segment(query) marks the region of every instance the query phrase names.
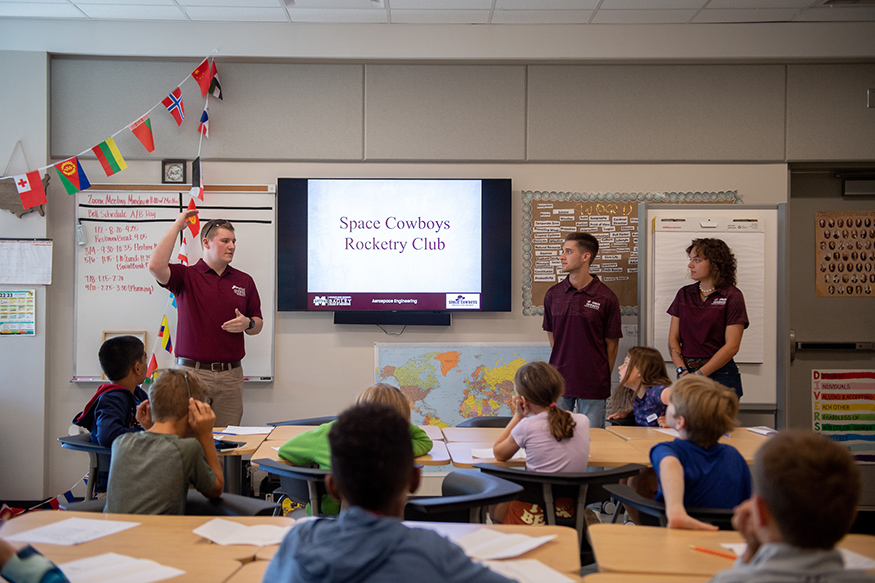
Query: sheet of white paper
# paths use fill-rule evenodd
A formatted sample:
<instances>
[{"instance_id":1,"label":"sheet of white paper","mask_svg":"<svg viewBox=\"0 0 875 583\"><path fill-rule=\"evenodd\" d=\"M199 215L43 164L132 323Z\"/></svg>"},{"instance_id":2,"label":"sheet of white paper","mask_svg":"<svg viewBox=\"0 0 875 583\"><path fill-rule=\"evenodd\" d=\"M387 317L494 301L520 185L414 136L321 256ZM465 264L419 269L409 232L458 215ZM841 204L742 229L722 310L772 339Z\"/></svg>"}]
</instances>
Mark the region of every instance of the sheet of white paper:
<instances>
[{"instance_id":1,"label":"sheet of white paper","mask_svg":"<svg viewBox=\"0 0 875 583\"><path fill-rule=\"evenodd\" d=\"M150 560L140 559L113 553L99 555L58 565L71 583L108 583L120 581L127 583L150 583L164 580L186 574L186 572L178 569L162 565Z\"/></svg>"},{"instance_id":2,"label":"sheet of white paper","mask_svg":"<svg viewBox=\"0 0 875 583\"><path fill-rule=\"evenodd\" d=\"M657 431L674 437L681 437L676 429L668 428L659 428L655 430Z\"/></svg>"},{"instance_id":3,"label":"sheet of white paper","mask_svg":"<svg viewBox=\"0 0 875 583\"><path fill-rule=\"evenodd\" d=\"M838 548L844 560L846 570L847 569L864 569L868 570L875 569L875 560L846 549Z\"/></svg>"},{"instance_id":4,"label":"sheet of white paper","mask_svg":"<svg viewBox=\"0 0 875 583\"><path fill-rule=\"evenodd\" d=\"M720 545L736 555L736 557L741 556L745 551L746 547L746 543L723 543Z\"/></svg>"},{"instance_id":5,"label":"sheet of white paper","mask_svg":"<svg viewBox=\"0 0 875 583\"><path fill-rule=\"evenodd\" d=\"M533 537L522 534L506 534L496 531L483 528L456 539L455 542L470 556L482 560L508 559L519 556L544 544L556 538L556 535L549 535L538 537Z\"/></svg>"},{"instance_id":6,"label":"sheet of white paper","mask_svg":"<svg viewBox=\"0 0 875 583\"><path fill-rule=\"evenodd\" d=\"M281 446L272 446L271 448L276 451L278 451L279 450Z\"/></svg>"},{"instance_id":7,"label":"sheet of white paper","mask_svg":"<svg viewBox=\"0 0 875 583\"><path fill-rule=\"evenodd\" d=\"M292 526L261 525L246 526L232 521L216 518L204 524L193 531L194 533L220 545L245 545L264 546L281 543L284 536L290 530Z\"/></svg>"},{"instance_id":8,"label":"sheet of white paper","mask_svg":"<svg viewBox=\"0 0 875 583\"><path fill-rule=\"evenodd\" d=\"M747 428L748 431L767 436L774 435L778 433L775 429L770 428L766 426L759 426L755 427L751 427Z\"/></svg>"},{"instance_id":9,"label":"sheet of white paper","mask_svg":"<svg viewBox=\"0 0 875 583\"><path fill-rule=\"evenodd\" d=\"M494 452L492 448L476 448L471 450L473 457L481 459L494 459ZM526 458L525 452L523 449L519 449L510 459L525 460Z\"/></svg>"},{"instance_id":10,"label":"sheet of white paper","mask_svg":"<svg viewBox=\"0 0 875 583\"><path fill-rule=\"evenodd\" d=\"M7 537L7 540L34 543L44 543L68 546L79 544L124 531L139 525L140 523L134 522L101 520L78 518L72 518L23 532Z\"/></svg>"},{"instance_id":11,"label":"sheet of white paper","mask_svg":"<svg viewBox=\"0 0 875 583\"><path fill-rule=\"evenodd\" d=\"M240 435L267 435L275 428L267 426L263 427L259 426L227 426L222 432L223 434Z\"/></svg>"},{"instance_id":12,"label":"sheet of white paper","mask_svg":"<svg viewBox=\"0 0 875 583\"><path fill-rule=\"evenodd\" d=\"M569 577L555 570L536 559L529 559L525 560L493 561L486 561L482 563L492 570L504 576L522 583L572 583L577 580Z\"/></svg>"}]
</instances>

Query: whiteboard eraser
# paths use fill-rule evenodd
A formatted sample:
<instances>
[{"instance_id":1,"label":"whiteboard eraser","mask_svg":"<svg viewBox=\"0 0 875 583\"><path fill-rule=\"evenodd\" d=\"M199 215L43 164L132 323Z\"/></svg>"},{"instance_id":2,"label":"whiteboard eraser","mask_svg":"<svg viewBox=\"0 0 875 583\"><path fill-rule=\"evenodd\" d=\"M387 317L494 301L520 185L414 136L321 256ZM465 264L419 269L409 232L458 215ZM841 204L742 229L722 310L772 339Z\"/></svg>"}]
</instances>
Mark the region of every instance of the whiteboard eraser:
<instances>
[{"instance_id":1,"label":"whiteboard eraser","mask_svg":"<svg viewBox=\"0 0 875 583\"><path fill-rule=\"evenodd\" d=\"M86 242L84 228L81 224L76 224L76 235L77 243L80 247L86 245Z\"/></svg>"},{"instance_id":2,"label":"whiteboard eraser","mask_svg":"<svg viewBox=\"0 0 875 583\"><path fill-rule=\"evenodd\" d=\"M699 223L700 228L717 228L719 223L715 220L711 219L706 219L704 220L700 220Z\"/></svg>"}]
</instances>

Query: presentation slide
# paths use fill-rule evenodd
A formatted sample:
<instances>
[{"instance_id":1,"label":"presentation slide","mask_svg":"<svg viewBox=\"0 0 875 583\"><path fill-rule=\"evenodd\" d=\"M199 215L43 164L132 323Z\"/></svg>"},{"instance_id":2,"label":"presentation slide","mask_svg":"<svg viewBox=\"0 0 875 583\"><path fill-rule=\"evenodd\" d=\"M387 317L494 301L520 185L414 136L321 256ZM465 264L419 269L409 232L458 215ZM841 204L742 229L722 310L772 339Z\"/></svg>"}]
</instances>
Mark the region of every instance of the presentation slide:
<instances>
[{"instance_id":1,"label":"presentation slide","mask_svg":"<svg viewBox=\"0 0 875 583\"><path fill-rule=\"evenodd\" d=\"M481 291L482 197L480 180L310 180L308 186L308 299L312 309L341 310L405 309L414 310L479 309Z\"/></svg>"}]
</instances>

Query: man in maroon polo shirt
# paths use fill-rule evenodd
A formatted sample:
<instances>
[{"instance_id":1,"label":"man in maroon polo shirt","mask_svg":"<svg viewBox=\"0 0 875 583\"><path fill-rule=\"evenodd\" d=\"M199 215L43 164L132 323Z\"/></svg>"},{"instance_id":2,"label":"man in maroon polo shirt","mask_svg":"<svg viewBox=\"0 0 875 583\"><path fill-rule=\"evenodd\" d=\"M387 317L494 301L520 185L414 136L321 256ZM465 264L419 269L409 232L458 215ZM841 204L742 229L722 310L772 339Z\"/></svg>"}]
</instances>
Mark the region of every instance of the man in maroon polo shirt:
<instances>
[{"instance_id":1,"label":"man in maroon polo shirt","mask_svg":"<svg viewBox=\"0 0 875 583\"><path fill-rule=\"evenodd\" d=\"M599 247L597 239L588 233L568 233L562 248L562 270L569 274L566 279L550 288L545 296L543 328L547 333L552 350L550 361L562 374L566 383L565 394L558 403L562 408L572 412L577 405L577 411L589 417L591 427L605 428L605 402L611 393L611 374L617 355L619 340L622 336L619 302L615 294L594 275L590 274L590 265L597 255Z\"/></svg>"},{"instance_id":2,"label":"man in maroon polo shirt","mask_svg":"<svg viewBox=\"0 0 875 583\"><path fill-rule=\"evenodd\" d=\"M207 400L216 415L216 426L239 425L243 412L243 373L240 360L246 355L243 334L256 335L264 328L260 300L254 281L249 275L230 266L235 251L236 239L232 223L219 219L209 221L203 228L203 258L192 266L169 263L177 236L187 227L187 220L199 211L193 209L182 212L153 251L148 268L161 286L174 293L178 307L178 326L176 342L177 367L194 370L207 386Z\"/></svg>"}]
</instances>

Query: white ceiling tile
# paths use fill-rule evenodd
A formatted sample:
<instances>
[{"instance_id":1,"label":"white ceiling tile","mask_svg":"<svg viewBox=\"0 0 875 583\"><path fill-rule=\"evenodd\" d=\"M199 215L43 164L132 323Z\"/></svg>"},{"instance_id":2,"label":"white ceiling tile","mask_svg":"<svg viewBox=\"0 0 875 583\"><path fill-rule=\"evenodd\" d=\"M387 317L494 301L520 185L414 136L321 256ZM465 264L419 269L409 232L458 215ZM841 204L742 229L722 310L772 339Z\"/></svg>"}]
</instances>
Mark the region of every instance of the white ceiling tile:
<instances>
[{"instance_id":1,"label":"white ceiling tile","mask_svg":"<svg viewBox=\"0 0 875 583\"><path fill-rule=\"evenodd\" d=\"M820 22L845 22L850 21L871 22L875 21L875 7L863 6L850 6L844 7L835 6L831 7L821 7L805 10L793 20L797 21Z\"/></svg>"},{"instance_id":2,"label":"white ceiling tile","mask_svg":"<svg viewBox=\"0 0 875 583\"><path fill-rule=\"evenodd\" d=\"M489 17L489 10L400 10L392 9L391 14L392 23L411 24L487 24Z\"/></svg>"},{"instance_id":3,"label":"white ceiling tile","mask_svg":"<svg viewBox=\"0 0 875 583\"><path fill-rule=\"evenodd\" d=\"M382 23L384 24L388 22L388 16L386 10L382 9L364 10L324 9L317 9L289 7L288 12L292 22L313 23Z\"/></svg>"},{"instance_id":4,"label":"white ceiling tile","mask_svg":"<svg viewBox=\"0 0 875 583\"><path fill-rule=\"evenodd\" d=\"M813 4L815 0L711 0L706 9L730 9L745 8L749 9L760 8L766 9L785 8L807 8Z\"/></svg>"},{"instance_id":5,"label":"white ceiling tile","mask_svg":"<svg viewBox=\"0 0 875 583\"><path fill-rule=\"evenodd\" d=\"M79 6L99 4L108 5L132 5L175 6L174 0L74 0L73 4Z\"/></svg>"},{"instance_id":6,"label":"white ceiling tile","mask_svg":"<svg viewBox=\"0 0 875 583\"><path fill-rule=\"evenodd\" d=\"M359 9L363 10L370 9L382 9L382 6L378 6L370 0L279 0L284 2L290 8L335 9ZM379 2L379 4L384 4L384 2Z\"/></svg>"},{"instance_id":7,"label":"white ceiling tile","mask_svg":"<svg viewBox=\"0 0 875 583\"><path fill-rule=\"evenodd\" d=\"M495 7L495 11L502 10L591 10L596 8L599 4L599 0L496 0ZM393 0L391 5L395 6L395 0Z\"/></svg>"},{"instance_id":8,"label":"white ceiling tile","mask_svg":"<svg viewBox=\"0 0 875 583\"><path fill-rule=\"evenodd\" d=\"M708 0L604 0L599 8L608 10L617 9L622 10L639 9L643 10L650 9L666 10L677 9L686 9L695 10L703 7L708 4Z\"/></svg>"},{"instance_id":9,"label":"white ceiling tile","mask_svg":"<svg viewBox=\"0 0 875 583\"><path fill-rule=\"evenodd\" d=\"M89 18L96 19L129 20L170 20L189 21L178 6L141 6L98 4L83 4L79 7Z\"/></svg>"},{"instance_id":10,"label":"white ceiling tile","mask_svg":"<svg viewBox=\"0 0 875 583\"><path fill-rule=\"evenodd\" d=\"M274 8L226 7L205 7L191 6L183 8L191 20L197 21L265 22L284 22L288 20L285 10L279 7Z\"/></svg>"},{"instance_id":11,"label":"white ceiling tile","mask_svg":"<svg viewBox=\"0 0 875 583\"><path fill-rule=\"evenodd\" d=\"M489 10L492 8L492 0L390 0L390 7L392 11L399 10Z\"/></svg>"},{"instance_id":12,"label":"white ceiling tile","mask_svg":"<svg viewBox=\"0 0 875 583\"><path fill-rule=\"evenodd\" d=\"M73 18L87 18L82 12L72 5L68 3L41 3L19 2L4 2L0 4L0 17Z\"/></svg>"},{"instance_id":13,"label":"white ceiling tile","mask_svg":"<svg viewBox=\"0 0 875 583\"><path fill-rule=\"evenodd\" d=\"M593 10L497 10L493 13L492 24L587 24L593 13Z\"/></svg>"},{"instance_id":14,"label":"white ceiling tile","mask_svg":"<svg viewBox=\"0 0 875 583\"><path fill-rule=\"evenodd\" d=\"M663 24L686 23L698 12L695 10L598 10L592 21L593 24Z\"/></svg>"},{"instance_id":15,"label":"white ceiling tile","mask_svg":"<svg viewBox=\"0 0 875 583\"><path fill-rule=\"evenodd\" d=\"M279 0L177 0L178 4L182 6L203 6L226 7L246 8L261 7L282 7L282 2Z\"/></svg>"},{"instance_id":16,"label":"white ceiling tile","mask_svg":"<svg viewBox=\"0 0 875 583\"><path fill-rule=\"evenodd\" d=\"M717 10L702 10L693 20L694 23L745 23L768 22L785 22L793 18L799 13L799 9L721 9Z\"/></svg>"}]
</instances>

